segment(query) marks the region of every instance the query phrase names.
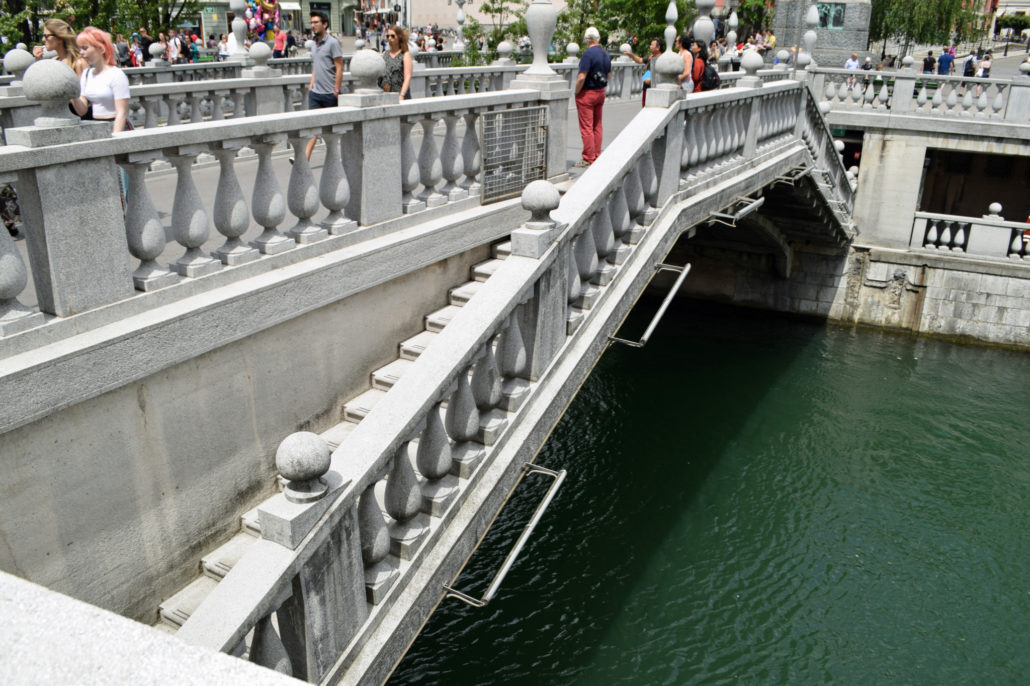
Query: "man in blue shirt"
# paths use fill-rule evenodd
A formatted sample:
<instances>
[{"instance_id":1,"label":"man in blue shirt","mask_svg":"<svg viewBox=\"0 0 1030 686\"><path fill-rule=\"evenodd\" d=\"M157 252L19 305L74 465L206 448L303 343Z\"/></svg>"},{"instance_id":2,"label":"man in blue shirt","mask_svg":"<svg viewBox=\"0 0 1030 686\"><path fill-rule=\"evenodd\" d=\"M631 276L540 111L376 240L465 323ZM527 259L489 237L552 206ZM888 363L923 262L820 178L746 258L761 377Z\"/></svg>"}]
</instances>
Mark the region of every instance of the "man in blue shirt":
<instances>
[{"instance_id":1,"label":"man in blue shirt","mask_svg":"<svg viewBox=\"0 0 1030 686\"><path fill-rule=\"evenodd\" d=\"M946 50L938 59L938 75L949 75L953 73L954 69L954 58Z\"/></svg>"},{"instance_id":2,"label":"man in blue shirt","mask_svg":"<svg viewBox=\"0 0 1030 686\"><path fill-rule=\"evenodd\" d=\"M600 35L597 28L591 26L585 31L584 38L587 47L580 59L578 76L575 88L575 98L580 132L583 142L582 160L576 163L577 168L589 166L600 154L603 133L602 128L602 114L605 97L605 92L611 69L611 61L606 51L599 45Z\"/></svg>"},{"instance_id":3,"label":"man in blue shirt","mask_svg":"<svg viewBox=\"0 0 1030 686\"><path fill-rule=\"evenodd\" d=\"M337 106L341 86L343 70L342 50L338 41L329 34L329 20L326 13L314 10L310 15L311 26L314 36L315 45L311 51L312 74L309 82L308 103L308 110ZM310 159L317 137L313 137L308 142L306 149L306 157Z\"/></svg>"}]
</instances>

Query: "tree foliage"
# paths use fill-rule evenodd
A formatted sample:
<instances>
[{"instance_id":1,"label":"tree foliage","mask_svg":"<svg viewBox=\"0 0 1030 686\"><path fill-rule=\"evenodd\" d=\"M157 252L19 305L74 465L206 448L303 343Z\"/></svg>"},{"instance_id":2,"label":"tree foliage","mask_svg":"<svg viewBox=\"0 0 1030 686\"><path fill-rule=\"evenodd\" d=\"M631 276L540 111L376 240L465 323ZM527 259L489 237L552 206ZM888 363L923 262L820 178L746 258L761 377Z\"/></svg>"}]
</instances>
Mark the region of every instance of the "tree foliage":
<instances>
[{"instance_id":1,"label":"tree foliage","mask_svg":"<svg viewBox=\"0 0 1030 686\"><path fill-rule=\"evenodd\" d=\"M890 38L910 43L931 44L944 44L975 39L982 35L984 28L983 8L984 0L872 0L870 28L870 40L878 41Z\"/></svg>"},{"instance_id":2,"label":"tree foliage","mask_svg":"<svg viewBox=\"0 0 1030 686\"><path fill-rule=\"evenodd\" d=\"M744 29L740 33L745 39L756 32L770 27L774 11L767 6L767 0L742 0L737 9L741 29Z\"/></svg>"},{"instance_id":3,"label":"tree foliage","mask_svg":"<svg viewBox=\"0 0 1030 686\"><path fill-rule=\"evenodd\" d=\"M153 35L179 25L184 19L193 17L198 13L200 5L199 0L188 0L157 2L141 2L137 0L0 0L0 35L5 35L13 42L38 43L41 39L43 21L52 17L67 20L76 31L90 25L112 32L129 34L143 26Z\"/></svg>"},{"instance_id":4,"label":"tree foliage","mask_svg":"<svg viewBox=\"0 0 1030 686\"><path fill-rule=\"evenodd\" d=\"M569 0L566 9L559 14L555 36L562 42L574 42L582 44L584 31L591 26L597 27L602 37L602 42L611 39L620 42L628 40L632 37L637 37L641 40L635 48L638 53L645 52L647 43L652 39L662 39L666 26L665 15L669 1L655 0ZM678 16L676 24L678 33L682 33L697 16L693 0L676 0Z\"/></svg>"}]
</instances>

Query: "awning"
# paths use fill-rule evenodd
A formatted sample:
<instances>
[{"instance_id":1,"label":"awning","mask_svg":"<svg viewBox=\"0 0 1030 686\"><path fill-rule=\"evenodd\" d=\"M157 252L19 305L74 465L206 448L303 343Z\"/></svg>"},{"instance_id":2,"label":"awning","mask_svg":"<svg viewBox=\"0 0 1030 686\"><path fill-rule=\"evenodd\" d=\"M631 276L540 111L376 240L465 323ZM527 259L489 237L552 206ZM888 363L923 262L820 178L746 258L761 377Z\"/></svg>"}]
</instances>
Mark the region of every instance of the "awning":
<instances>
[{"instance_id":1,"label":"awning","mask_svg":"<svg viewBox=\"0 0 1030 686\"><path fill-rule=\"evenodd\" d=\"M292 10L301 11L301 4L298 2L286 2L280 1L278 4L281 10Z\"/></svg>"}]
</instances>

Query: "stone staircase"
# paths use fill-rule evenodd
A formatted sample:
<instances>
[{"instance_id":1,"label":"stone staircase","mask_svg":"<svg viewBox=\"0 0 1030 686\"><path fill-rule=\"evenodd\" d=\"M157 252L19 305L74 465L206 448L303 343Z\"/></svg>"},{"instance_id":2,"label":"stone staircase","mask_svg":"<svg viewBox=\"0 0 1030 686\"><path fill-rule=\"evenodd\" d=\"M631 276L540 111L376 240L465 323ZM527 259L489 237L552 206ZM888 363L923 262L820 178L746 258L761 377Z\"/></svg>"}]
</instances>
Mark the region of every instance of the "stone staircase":
<instances>
[{"instance_id":1,"label":"stone staircase","mask_svg":"<svg viewBox=\"0 0 1030 686\"><path fill-rule=\"evenodd\" d=\"M342 422L320 434L334 451L357 425L386 395L396 382L495 271L502 260L510 254L510 243L504 242L493 246L491 259L473 266L471 280L450 289L447 305L425 316L425 330L399 343L399 358L370 373L370 389L353 398L344 405ZM240 531L225 543L202 558L200 574L194 581L159 605L159 620L153 627L169 633L175 633L203 601L211 591L261 535L256 508L242 515ZM476 464L462 461L460 455L455 455L454 475L461 477L467 477ZM489 432L489 421L485 421L485 430Z\"/></svg>"}]
</instances>

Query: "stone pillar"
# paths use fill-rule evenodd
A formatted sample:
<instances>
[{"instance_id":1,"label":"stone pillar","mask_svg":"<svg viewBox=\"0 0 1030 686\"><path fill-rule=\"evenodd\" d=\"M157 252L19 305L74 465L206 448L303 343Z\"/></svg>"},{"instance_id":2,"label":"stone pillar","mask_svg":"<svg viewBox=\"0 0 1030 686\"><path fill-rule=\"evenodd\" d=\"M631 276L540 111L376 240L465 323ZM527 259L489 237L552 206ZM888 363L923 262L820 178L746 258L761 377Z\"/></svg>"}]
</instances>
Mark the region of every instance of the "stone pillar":
<instances>
[{"instance_id":1,"label":"stone pillar","mask_svg":"<svg viewBox=\"0 0 1030 686\"><path fill-rule=\"evenodd\" d=\"M913 104L913 99L916 77L913 67L914 60L910 54L903 58L903 69L896 73L893 92L890 105L890 112L905 113L911 111ZM823 89L813 90L816 94L821 94Z\"/></svg>"},{"instance_id":2,"label":"stone pillar","mask_svg":"<svg viewBox=\"0 0 1030 686\"><path fill-rule=\"evenodd\" d=\"M1030 63L1025 62L1018 66L1022 75L1013 78L1009 93L1005 114L1005 121L1024 123L1030 118Z\"/></svg>"},{"instance_id":3,"label":"stone pillar","mask_svg":"<svg viewBox=\"0 0 1030 686\"><path fill-rule=\"evenodd\" d=\"M533 296L519 311L519 321L528 356L528 375L531 380L539 379L564 341L568 311L568 262L565 254L557 255L547 272L537 282ZM550 217L550 212L558 207L560 198L557 189L548 181L534 181L526 186L522 195L522 206L532 214L530 220L514 231L511 238L513 255L538 259L544 255L564 228Z\"/></svg>"},{"instance_id":4,"label":"stone pillar","mask_svg":"<svg viewBox=\"0 0 1030 686\"><path fill-rule=\"evenodd\" d=\"M684 95L682 88L677 84L676 77L682 70L682 59L671 49L677 34L675 23L678 18L678 13L675 0L670 0L665 16L667 26L664 32L666 51L658 57L653 68L656 73L651 74L653 86L648 91L646 103L646 107L660 107L665 108L682 99Z\"/></svg>"},{"instance_id":5,"label":"stone pillar","mask_svg":"<svg viewBox=\"0 0 1030 686\"><path fill-rule=\"evenodd\" d=\"M342 136L342 156L350 187L350 198L346 208L346 215L364 226L400 216L402 212L401 163L401 134L399 118L381 118L356 123L353 130ZM397 103L397 94L383 92L377 85L377 78L385 72L385 63L380 54L370 50L360 50L351 59L351 73L360 80L354 93L339 96L339 106L370 107Z\"/></svg>"},{"instance_id":6,"label":"stone pillar","mask_svg":"<svg viewBox=\"0 0 1030 686\"><path fill-rule=\"evenodd\" d=\"M48 163L47 146L105 138L111 135L111 122L81 122L68 111L68 99L79 96L79 81L74 72L61 62L43 59L26 70L23 87L26 99L42 103L41 113L32 126L11 129L5 132L8 143L39 149L37 167L18 171L17 193L27 236L28 249L40 310L60 316L67 316L99 307L132 296L134 292L120 196L119 171L112 156L52 165Z\"/></svg>"},{"instance_id":7,"label":"stone pillar","mask_svg":"<svg viewBox=\"0 0 1030 686\"><path fill-rule=\"evenodd\" d=\"M566 172L567 116L571 92L566 81L547 64L547 50L554 32L557 15L549 0L534 0L527 11L526 16L529 35L533 45L534 60L530 68L511 81L511 87L517 89L525 88L540 91L539 98L548 108L548 140L546 176L552 178Z\"/></svg>"},{"instance_id":8,"label":"stone pillar","mask_svg":"<svg viewBox=\"0 0 1030 686\"><path fill-rule=\"evenodd\" d=\"M267 86L256 86L248 90L245 99L245 110L247 116L282 113L284 109L283 88L279 83ZM259 79L280 78L282 74L281 70L266 66L272 54L270 49L266 43L259 41L253 44L250 49L248 62L253 62L254 66L243 68L241 74L241 79Z\"/></svg>"}]
</instances>

